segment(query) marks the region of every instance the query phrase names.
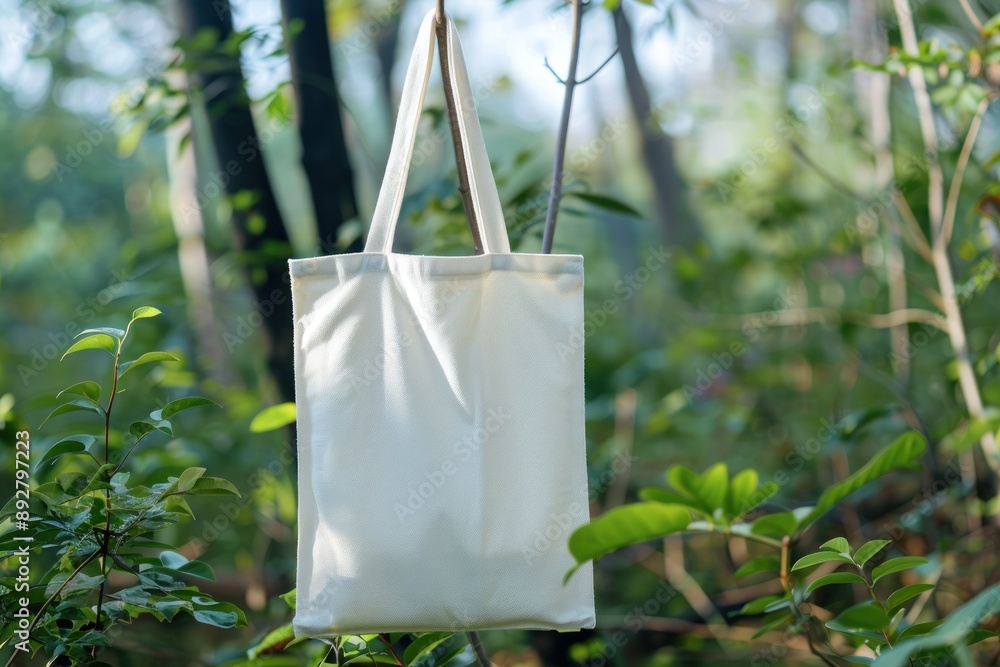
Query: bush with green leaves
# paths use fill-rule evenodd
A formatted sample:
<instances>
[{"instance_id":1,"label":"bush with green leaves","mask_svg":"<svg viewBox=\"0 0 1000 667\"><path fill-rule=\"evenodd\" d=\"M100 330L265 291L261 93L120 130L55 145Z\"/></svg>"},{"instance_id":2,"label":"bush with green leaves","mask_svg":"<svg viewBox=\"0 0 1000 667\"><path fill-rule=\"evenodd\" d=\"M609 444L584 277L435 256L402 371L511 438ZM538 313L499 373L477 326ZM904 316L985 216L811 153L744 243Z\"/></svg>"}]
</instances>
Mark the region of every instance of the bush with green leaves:
<instances>
[{"instance_id":1,"label":"bush with green leaves","mask_svg":"<svg viewBox=\"0 0 1000 667\"><path fill-rule=\"evenodd\" d=\"M641 490L642 502L630 503L611 510L573 533L568 544L579 565L631 545L680 534L716 534L731 538L741 538L765 551L746 560L733 575L739 579L765 574L780 581L782 594L762 596L744 605L739 616L762 616L755 639L775 629L805 637L812 652L827 664L870 663L879 667L908 664L973 665L967 646L998 635L997 631L977 627L989 616L1000 613L1000 584L987 589L942 620L916 622L920 610L907 614L915 599L930 597L936 586L929 581L899 586L897 574L929 565L928 558L904 555L877 562L879 556L890 549L891 539L870 540L854 550L843 536L826 541L818 549L793 560L793 553L817 521L857 490L892 471L915 466L926 447L922 435L908 431L845 480L828 488L814 505L786 511L761 512L760 508L780 490L776 482L759 483L759 472L748 468L731 477L724 463L716 464L700 475L680 464L669 468L665 476L671 487L654 487ZM823 623L815 598L818 590L834 586L852 585L869 599L848 606Z\"/></svg>"},{"instance_id":2,"label":"bush with green leaves","mask_svg":"<svg viewBox=\"0 0 1000 667\"><path fill-rule=\"evenodd\" d=\"M459 667L475 664L476 658L471 646L458 634L450 632L390 633L339 636L327 641L294 636L292 624L288 622L267 633L248 651L245 658L226 663L224 667L292 667L305 664L370 665L395 665L399 667ZM296 602L296 590L280 596L294 612Z\"/></svg>"},{"instance_id":3,"label":"bush with green leaves","mask_svg":"<svg viewBox=\"0 0 1000 667\"><path fill-rule=\"evenodd\" d=\"M12 652L8 665L41 651L53 659L48 665L103 664L98 658L120 633L123 626L144 615L169 623L182 611L202 623L223 628L246 626L245 614L234 604L216 600L190 583L192 579L215 580L209 564L187 558L162 541L162 532L195 516L185 497L197 495L240 495L235 486L223 479L205 476L205 468L193 467L152 485L131 484L127 465L132 455L159 435L173 436L172 417L187 409L217 405L207 398L187 397L173 400L119 431L116 425L115 399L124 391L124 379L147 364L178 360L173 355L159 351L146 352L128 361L124 356L131 329L137 322L161 314L155 307L136 308L125 329L103 328L83 330L62 357L86 350L102 350L111 356L109 391L93 380L80 381L57 394L70 399L52 411L43 424L68 413L92 413L95 418L92 432L67 435L50 446L34 465L30 487L16 494L1 511L6 530L0 538L0 558L15 569L25 543L32 568L29 588L20 587L14 575L6 573L0 581L2 630L0 645ZM28 600L29 618L18 624L22 597ZM112 573L128 585L108 586ZM44 563L44 573L35 571Z\"/></svg>"}]
</instances>

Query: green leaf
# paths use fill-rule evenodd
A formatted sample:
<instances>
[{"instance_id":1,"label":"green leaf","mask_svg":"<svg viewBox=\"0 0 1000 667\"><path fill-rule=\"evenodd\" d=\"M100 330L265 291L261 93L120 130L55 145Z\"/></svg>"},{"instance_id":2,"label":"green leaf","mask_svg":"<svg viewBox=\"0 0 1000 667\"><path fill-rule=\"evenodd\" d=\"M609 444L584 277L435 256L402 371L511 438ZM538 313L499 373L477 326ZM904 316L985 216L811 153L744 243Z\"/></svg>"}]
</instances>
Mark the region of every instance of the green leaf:
<instances>
[{"instance_id":1,"label":"green leaf","mask_svg":"<svg viewBox=\"0 0 1000 667\"><path fill-rule=\"evenodd\" d=\"M125 331L117 328L105 327L98 327L84 330L74 336L75 339L88 334L98 333L102 333L110 336L116 339L122 339L125 335Z\"/></svg>"},{"instance_id":2,"label":"green leaf","mask_svg":"<svg viewBox=\"0 0 1000 667\"><path fill-rule=\"evenodd\" d=\"M891 559L879 565L872 570L872 577L873 583L890 574L920 566L928 563L928 559L921 557L915 557L905 556Z\"/></svg>"},{"instance_id":3,"label":"green leaf","mask_svg":"<svg viewBox=\"0 0 1000 667\"><path fill-rule=\"evenodd\" d=\"M62 599L75 594L96 591L98 586L104 578L102 575L91 576L81 573L77 573L65 586L60 594ZM64 573L56 574L46 585L45 596L52 596L67 579L68 575Z\"/></svg>"},{"instance_id":4,"label":"green leaf","mask_svg":"<svg viewBox=\"0 0 1000 667\"><path fill-rule=\"evenodd\" d=\"M909 600L925 592L934 588L933 584L925 584L916 584L905 586L893 592L889 597L886 604L889 609L893 610Z\"/></svg>"},{"instance_id":5,"label":"green leaf","mask_svg":"<svg viewBox=\"0 0 1000 667\"><path fill-rule=\"evenodd\" d=\"M118 341L105 333L96 333L80 340L73 344L60 358L60 360L73 353L84 350L95 349L103 349L113 356L117 347Z\"/></svg>"},{"instance_id":6,"label":"green leaf","mask_svg":"<svg viewBox=\"0 0 1000 667\"><path fill-rule=\"evenodd\" d=\"M607 512L590 523L579 528L569 537L569 549L579 564L597 558L629 545L643 542L682 531L692 522L687 507L646 502L620 506ZM567 579L573 573L572 569L567 575Z\"/></svg>"},{"instance_id":7,"label":"green leaf","mask_svg":"<svg viewBox=\"0 0 1000 667\"><path fill-rule=\"evenodd\" d=\"M893 470L914 465L918 457L923 454L926 444L922 436L918 432L910 431L902 435L892 444L883 450L853 474L843 481L831 487L823 493L813 510L801 522L800 531L805 529L843 499L867 484Z\"/></svg>"},{"instance_id":8,"label":"green leaf","mask_svg":"<svg viewBox=\"0 0 1000 667\"><path fill-rule=\"evenodd\" d=\"M442 643L450 638L452 634L448 632L431 632L419 636L407 647L403 655L403 661L406 665L410 665L419 658L427 654Z\"/></svg>"},{"instance_id":9,"label":"green leaf","mask_svg":"<svg viewBox=\"0 0 1000 667\"><path fill-rule=\"evenodd\" d=\"M777 611L764 618L762 626L753 634L752 639L757 639L770 631L776 629L785 625L794 619L794 614L789 611Z\"/></svg>"},{"instance_id":10,"label":"green leaf","mask_svg":"<svg viewBox=\"0 0 1000 667\"><path fill-rule=\"evenodd\" d=\"M37 468L40 468L46 464L65 454L86 452L88 447L94 444L97 440L94 436L85 434L79 434L62 439L52 445L46 452L38 462Z\"/></svg>"},{"instance_id":11,"label":"green leaf","mask_svg":"<svg viewBox=\"0 0 1000 667\"><path fill-rule=\"evenodd\" d=\"M973 632L978 625L991 616L1000 613L1000 584L995 584L980 593L970 600L956 609L937 627L929 630L921 637L911 637L896 643L893 648L883 652L874 664L878 667L907 667L910 663L910 657L920 651L945 646L952 647L962 645L967 637ZM904 637L906 631L899 636Z\"/></svg>"},{"instance_id":12,"label":"green leaf","mask_svg":"<svg viewBox=\"0 0 1000 667\"><path fill-rule=\"evenodd\" d=\"M195 619L201 623L221 628L230 628L241 627L246 624L245 620L240 625L240 615L235 611L229 610L195 609L192 614Z\"/></svg>"},{"instance_id":13,"label":"green leaf","mask_svg":"<svg viewBox=\"0 0 1000 667\"><path fill-rule=\"evenodd\" d=\"M125 375L129 370L148 363L164 361L180 361L177 357L168 353L159 351L154 351L143 354L135 360L123 362L119 366L119 379Z\"/></svg>"},{"instance_id":14,"label":"green leaf","mask_svg":"<svg viewBox=\"0 0 1000 667\"><path fill-rule=\"evenodd\" d=\"M251 422L249 429L251 433L257 433L271 431L275 430L295 422L296 418L296 407L294 402L286 402L266 408L256 415Z\"/></svg>"},{"instance_id":15,"label":"green leaf","mask_svg":"<svg viewBox=\"0 0 1000 667\"><path fill-rule=\"evenodd\" d=\"M888 625L890 621L880 603L873 601L867 601L849 608L832 620L826 623L826 627L837 632L871 638L884 640L882 632Z\"/></svg>"},{"instance_id":16,"label":"green leaf","mask_svg":"<svg viewBox=\"0 0 1000 667\"><path fill-rule=\"evenodd\" d=\"M215 581L216 579L213 569L208 564L201 561L192 560L179 567L175 568L179 572L210 581Z\"/></svg>"},{"instance_id":17,"label":"green leaf","mask_svg":"<svg viewBox=\"0 0 1000 667\"><path fill-rule=\"evenodd\" d=\"M64 394L73 394L83 396L96 403L100 399L101 388L98 383L91 381L84 381L73 385L61 391L57 394L56 398L60 397Z\"/></svg>"},{"instance_id":18,"label":"green leaf","mask_svg":"<svg viewBox=\"0 0 1000 667\"><path fill-rule=\"evenodd\" d=\"M659 487L647 487L640 490L639 496L643 500L667 504L682 505L687 506L699 512L703 512L703 506L701 502L690 498L675 491Z\"/></svg>"},{"instance_id":19,"label":"green leaf","mask_svg":"<svg viewBox=\"0 0 1000 667\"><path fill-rule=\"evenodd\" d=\"M706 506L712 510L713 516L716 510L725 510L729 483L728 469L725 463L717 463L702 474L697 487L697 497L703 501Z\"/></svg>"},{"instance_id":20,"label":"green leaf","mask_svg":"<svg viewBox=\"0 0 1000 667\"><path fill-rule=\"evenodd\" d=\"M786 599L784 595L767 595L751 601L745 604L738 613L741 615L754 615L763 613L771 604Z\"/></svg>"},{"instance_id":21,"label":"green leaf","mask_svg":"<svg viewBox=\"0 0 1000 667\"><path fill-rule=\"evenodd\" d=\"M167 420L174 415L180 412L191 408L210 405L218 407L218 404L208 399L200 397L188 397L172 401L165 405L162 409L151 412L150 417L155 421Z\"/></svg>"},{"instance_id":22,"label":"green leaf","mask_svg":"<svg viewBox=\"0 0 1000 667\"><path fill-rule=\"evenodd\" d=\"M162 420L156 423L152 423L148 421L141 421L133 422L129 427L129 433L138 439L155 430L158 430L173 438L172 428L170 422Z\"/></svg>"},{"instance_id":23,"label":"green leaf","mask_svg":"<svg viewBox=\"0 0 1000 667\"><path fill-rule=\"evenodd\" d=\"M205 468L195 467L191 467L182 472L177 481L177 491L186 493L192 489L196 481L203 475L206 470Z\"/></svg>"},{"instance_id":24,"label":"green leaf","mask_svg":"<svg viewBox=\"0 0 1000 667\"><path fill-rule=\"evenodd\" d=\"M78 411L83 411L95 413L101 416L105 416L103 410L91 402L82 400L75 400L58 407L49 414L42 422L40 427L55 417L65 414Z\"/></svg>"},{"instance_id":25,"label":"green leaf","mask_svg":"<svg viewBox=\"0 0 1000 667\"><path fill-rule=\"evenodd\" d=\"M854 556L854 560L859 567L863 566L875 555L888 545L892 543L891 540L874 540L866 543L858 549Z\"/></svg>"},{"instance_id":26,"label":"green leaf","mask_svg":"<svg viewBox=\"0 0 1000 667\"><path fill-rule=\"evenodd\" d=\"M773 480L759 487L759 476L756 470L746 469L734 475L730 483L729 492L727 498L727 511L732 519L743 516L766 501L778 491L779 487Z\"/></svg>"},{"instance_id":27,"label":"green leaf","mask_svg":"<svg viewBox=\"0 0 1000 667\"><path fill-rule=\"evenodd\" d=\"M778 556L761 556L750 559L738 568L734 575L735 578L741 578L762 572L777 572L780 568L780 560Z\"/></svg>"},{"instance_id":28,"label":"green leaf","mask_svg":"<svg viewBox=\"0 0 1000 667\"><path fill-rule=\"evenodd\" d=\"M757 519L752 523L751 530L753 534L767 537L780 538L794 534L799 524L798 518L791 512L781 512L777 513L765 515Z\"/></svg>"},{"instance_id":29,"label":"green leaf","mask_svg":"<svg viewBox=\"0 0 1000 667\"><path fill-rule=\"evenodd\" d=\"M828 585L849 583L854 584L860 583L868 586L863 578L857 574L849 572L835 572L818 578L808 585L806 592L810 593L819 588Z\"/></svg>"},{"instance_id":30,"label":"green leaf","mask_svg":"<svg viewBox=\"0 0 1000 667\"><path fill-rule=\"evenodd\" d=\"M293 626L290 622L270 632L255 646L248 651L247 656L252 660L256 659L262 655L275 653L283 650L290 645L295 638Z\"/></svg>"},{"instance_id":31,"label":"green leaf","mask_svg":"<svg viewBox=\"0 0 1000 667\"><path fill-rule=\"evenodd\" d=\"M285 601L292 610L295 610L296 606L297 594L297 589L292 589L292 590L284 594L278 596Z\"/></svg>"},{"instance_id":32,"label":"green leaf","mask_svg":"<svg viewBox=\"0 0 1000 667\"><path fill-rule=\"evenodd\" d=\"M819 549L826 551L830 551L838 553L842 553L850 557L851 551L850 546L847 540L841 536L830 540L821 545Z\"/></svg>"},{"instance_id":33,"label":"green leaf","mask_svg":"<svg viewBox=\"0 0 1000 667\"><path fill-rule=\"evenodd\" d=\"M790 570L795 571L814 566L825 562L838 561L845 563L853 564L851 558L838 553L827 551L822 551L807 555L799 559Z\"/></svg>"},{"instance_id":34,"label":"green leaf","mask_svg":"<svg viewBox=\"0 0 1000 667\"><path fill-rule=\"evenodd\" d=\"M376 664L381 664L398 665L399 663L391 656L379 653L365 653L343 663L344 665L359 664L365 664L369 665Z\"/></svg>"},{"instance_id":35,"label":"green leaf","mask_svg":"<svg viewBox=\"0 0 1000 667\"><path fill-rule=\"evenodd\" d=\"M187 492L192 495L233 495L241 498L240 492L234 485L225 479L214 477L199 477L194 483Z\"/></svg>"},{"instance_id":36,"label":"green leaf","mask_svg":"<svg viewBox=\"0 0 1000 667\"><path fill-rule=\"evenodd\" d=\"M173 569L176 569L189 562L186 557L178 553L168 550L160 553L159 558L163 566Z\"/></svg>"},{"instance_id":37,"label":"green leaf","mask_svg":"<svg viewBox=\"0 0 1000 667\"><path fill-rule=\"evenodd\" d=\"M641 218L641 214L636 209L625 203L609 196L585 192L571 192L570 195L582 200L596 207L615 213Z\"/></svg>"},{"instance_id":38,"label":"green leaf","mask_svg":"<svg viewBox=\"0 0 1000 667\"><path fill-rule=\"evenodd\" d=\"M135 309L132 315L132 321L142 319L155 317L161 314L161 311L154 307L146 306Z\"/></svg>"}]
</instances>

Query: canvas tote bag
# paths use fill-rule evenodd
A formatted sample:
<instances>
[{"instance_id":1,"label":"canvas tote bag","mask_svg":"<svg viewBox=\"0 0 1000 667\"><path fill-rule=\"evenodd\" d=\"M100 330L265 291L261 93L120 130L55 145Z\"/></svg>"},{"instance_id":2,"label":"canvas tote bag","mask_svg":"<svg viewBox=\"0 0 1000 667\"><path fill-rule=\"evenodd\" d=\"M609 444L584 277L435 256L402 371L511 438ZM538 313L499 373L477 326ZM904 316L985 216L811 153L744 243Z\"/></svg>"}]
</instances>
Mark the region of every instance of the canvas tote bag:
<instances>
[{"instance_id":1,"label":"canvas tote bag","mask_svg":"<svg viewBox=\"0 0 1000 667\"><path fill-rule=\"evenodd\" d=\"M450 69L484 255L452 257L413 256L391 252L434 50L435 13L424 18L408 69L388 164L364 252L291 261L299 460L299 534L295 634L315 637L382 632L518 628L572 630L595 626L592 572L588 563L563 586L563 576L575 564L566 544L572 531L589 520L584 425L582 256L512 253L454 23L446 19Z\"/></svg>"}]
</instances>

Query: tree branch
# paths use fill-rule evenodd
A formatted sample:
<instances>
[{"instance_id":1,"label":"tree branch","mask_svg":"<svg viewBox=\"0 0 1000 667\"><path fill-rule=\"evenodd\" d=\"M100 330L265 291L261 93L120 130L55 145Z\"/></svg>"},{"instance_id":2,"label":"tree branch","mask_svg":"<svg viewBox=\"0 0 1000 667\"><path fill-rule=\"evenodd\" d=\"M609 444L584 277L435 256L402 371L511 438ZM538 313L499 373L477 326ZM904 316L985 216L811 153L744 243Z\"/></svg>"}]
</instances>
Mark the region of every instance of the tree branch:
<instances>
[{"instance_id":1,"label":"tree branch","mask_svg":"<svg viewBox=\"0 0 1000 667\"><path fill-rule=\"evenodd\" d=\"M966 139L961 150L952 180L945 209L942 231L943 238L942 243L946 245L950 242L956 220L958 204L961 187L985 113L990 103L989 97L985 97L980 103L970 125Z\"/></svg>"},{"instance_id":2,"label":"tree branch","mask_svg":"<svg viewBox=\"0 0 1000 667\"><path fill-rule=\"evenodd\" d=\"M568 130L574 89L577 83L576 78L580 47L580 38L582 23L582 0L571 0L572 41L568 73L564 82L564 97L554 160L552 181L543 236L542 254L551 254L562 188L564 164L568 137Z\"/></svg>"},{"instance_id":3,"label":"tree branch","mask_svg":"<svg viewBox=\"0 0 1000 667\"><path fill-rule=\"evenodd\" d=\"M908 72L918 113L928 166L929 185L928 206L933 238L932 249L932 261L943 299L948 334L954 352L959 383L970 418L981 419L985 413L976 375L971 363L966 332L957 298L953 272L948 252L948 240L945 234L944 215L944 177L938 157L937 133L932 103L921 67L911 67ZM905 52L916 57L919 48L911 11L908 0L893 0ZM1000 476L1000 453L994 434L990 430L981 438L980 443L985 459L995 475ZM968 456L964 460L974 472L974 457ZM960 178L956 187L961 187Z\"/></svg>"},{"instance_id":4,"label":"tree branch","mask_svg":"<svg viewBox=\"0 0 1000 667\"><path fill-rule=\"evenodd\" d=\"M958 0L962 8L969 20L973 25L981 34L984 29L984 25L975 12L967 0Z\"/></svg>"}]
</instances>

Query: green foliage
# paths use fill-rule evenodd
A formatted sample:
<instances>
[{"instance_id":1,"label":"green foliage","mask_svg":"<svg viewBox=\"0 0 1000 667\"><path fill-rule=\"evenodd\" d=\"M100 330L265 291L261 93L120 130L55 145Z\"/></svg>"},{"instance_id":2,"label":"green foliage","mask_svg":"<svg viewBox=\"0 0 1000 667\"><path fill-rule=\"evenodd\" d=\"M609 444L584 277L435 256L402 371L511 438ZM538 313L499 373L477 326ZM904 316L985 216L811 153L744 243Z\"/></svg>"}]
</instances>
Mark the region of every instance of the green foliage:
<instances>
[{"instance_id":1,"label":"green foliage","mask_svg":"<svg viewBox=\"0 0 1000 667\"><path fill-rule=\"evenodd\" d=\"M54 565L25 591L31 612L27 641L7 635L1 644L25 641L25 645L63 661L58 664L89 664L111 646L119 628L145 616L167 623L183 612L201 623L220 628L244 627L247 623L244 612L231 603L215 600L192 583L191 579L216 580L212 568L202 561L191 560L158 541L159 536L195 515L185 498L197 495L240 495L236 487L224 479L204 476L205 468L190 468L157 484L129 484L131 474L125 467L130 455L150 436L157 433L173 434L169 418L184 410L216 403L200 397L179 398L150 413L150 421L133 422L121 443L111 439L115 400L124 390L118 383L129 369L142 365L178 360L172 355L159 351L142 354L135 361L122 361L122 354L134 322L161 314L155 307L137 308L125 330L107 328L82 332L83 337L65 353L97 349L112 352L111 383L106 404L98 403L104 389L94 380L79 382L58 393L85 397L60 405L45 421L79 410L97 415L93 433L69 435L52 444L35 464L36 481L52 466L64 471L31 489L29 500L18 494L1 511L4 518L17 518L0 537L0 559L19 555L24 538L30 538L32 559L40 563L48 552L57 556ZM14 627L15 603L0 608L5 626ZM106 584L113 572L130 584L112 592ZM0 586L13 591L18 584L13 577L3 577Z\"/></svg>"},{"instance_id":2,"label":"green foliage","mask_svg":"<svg viewBox=\"0 0 1000 667\"><path fill-rule=\"evenodd\" d=\"M718 464L699 475L682 465L673 466L665 474L672 488L646 488L640 493L647 502L627 505L614 509L575 531L570 538L569 549L578 562L595 559L629 545L684 532L719 532L738 535L775 546L784 537L795 540L828 510L855 491L896 469L913 465L925 448L923 438L913 431L904 434L851 476L828 489L820 498L816 506L795 511L766 514L751 521L741 521L742 517L772 497L779 490L775 481L760 484L758 471L747 469L730 478L725 464ZM812 556L814 564L831 560L852 561L829 548ZM846 546L846 539L825 544Z\"/></svg>"}]
</instances>

